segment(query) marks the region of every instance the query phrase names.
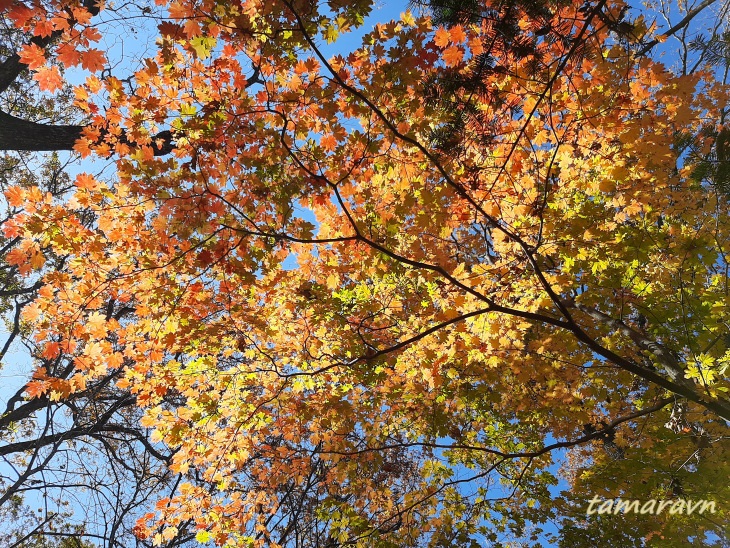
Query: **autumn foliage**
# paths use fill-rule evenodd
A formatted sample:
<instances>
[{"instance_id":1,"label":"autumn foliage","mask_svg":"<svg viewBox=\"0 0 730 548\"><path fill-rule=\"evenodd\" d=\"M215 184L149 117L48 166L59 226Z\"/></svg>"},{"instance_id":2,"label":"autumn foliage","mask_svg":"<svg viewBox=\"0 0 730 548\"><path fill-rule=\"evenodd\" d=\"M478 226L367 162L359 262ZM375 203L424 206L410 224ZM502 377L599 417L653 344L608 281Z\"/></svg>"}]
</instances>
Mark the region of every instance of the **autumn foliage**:
<instances>
[{"instance_id":1,"label":"autumn foliage","mask_svg":"<svg viewBox=\"0 0 730 548\"><path fill-rule=\"evenodd\" d=\"M689 516L612 516L612 526L584 515L594 493L609 498L670 498L678 481L686 497L729 500L722 472L727 452L729 334L727 325L730 224L727 199L696 167L713 154L729 91L709 70L677 75L640 48L665 41L660 29L641 18L631 21L631 40L616 32L626 7L622 2L473 2L478 15L437 22L425 8L368 28L351 53L325 54L371 12L371 2L160 0L159 39L129 81L107 69L92 14L74 1L0 2L14 24L32 36L59 35L49 46L25 45L18 54L43 89L53 93L63 83L59 67L79 67L91 73L74 91L90 122L75 150L116 162L112 180L81 172L68 196L58 200L29 186L10 189L6 200L24 211L4 224L5 236L23 239L7 259L27 275L42 275L44 286L23 315L45 357L69 360L74 374L58 379L39 369L27 386L27 397L65 398L111 371L119 371L117 385L134 393L155 442L176 451L169 467L184 478L175 495L160 502L138 521L137 534L164 545L182 523L195 522L199 541L231 546L467 546L536 534L530 527L552 520L562 522L565 546L590 545L631 534L651 544L717 530ZM174 142L171 155L156 155L154 137L167 129ZM61 270L44 269L48 254L65 257ZM561 474L563 497L550 492Z\"/></svg>"}]
</instances>

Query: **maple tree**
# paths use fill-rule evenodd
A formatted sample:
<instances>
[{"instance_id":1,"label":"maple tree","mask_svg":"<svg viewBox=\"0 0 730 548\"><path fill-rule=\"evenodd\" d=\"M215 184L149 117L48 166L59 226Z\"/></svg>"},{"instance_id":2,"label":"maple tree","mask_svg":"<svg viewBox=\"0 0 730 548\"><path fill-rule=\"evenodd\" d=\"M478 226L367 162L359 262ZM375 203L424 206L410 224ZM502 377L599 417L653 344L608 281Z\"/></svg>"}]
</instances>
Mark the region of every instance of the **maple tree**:
<instances>
[{"instance_id":1,"label":"maple tree","mask_svg":"<svg viewBox=\"0 0 730 548\"><path fill-rule=\"evenodd\" d=\"M2 241L0 299L8 330L0 346L3 404L0 419L0 519L3 523L0 544L9 548L91 548L88 538L109 547L129 547L136 508L174 488L176 476L164 466L171 456L162 448L151 444L148 431L138 425L140 413L130 392L114 388L115 371L90 383L84 389L61 401L43 397L26 400L24 386L13 380L24 369L16 363L24 361L13 349L20 340L43 371L61 378L74 372L65 360L43 358L20 321L23 308L32 300L41 283L18 276L17 266L6 263L6 257L18 242L18 237ZM44 165L34 164L22 155L6 155L0 159L0 186L38 184L54 195L60 195L71 183L56 155L51 156ZM191 539L190 532L183 530L176 540ZM19 213L17 208L8 209L6 220ZM78 504L73 501L82 501L83 515L79 524ZM53 268L62 268L63 261L54 257Z\"/></svg>"},{"instance_id":2,"label":"maple tree","mask_svg":"<svg viewBox=\"0 0 730 548\"><path fill-rule=\"evenodd\" d=\"M8 203L24 211L3 223L6 237L20 240L6 258L23 276L43 276L37 296L22 314L45 360L65 360L70 370L62 377L40 366L24 390L29 400L65 401L112 373L116 389L130 392L145 411L139 426L152 429L151 442L175 450L168 467L185 480L137 522L137 535L158 545L175 539L185 524L195 523L198 541L230 546L464 546L541 537L540 525L554 519L562 525L554 540L567 546L607 541L663 546L667 542L720 543L726 511L720 503L712 521L696 516L586 516L585 507L595 493L608 498L730 498L726 484L728 397L728 200L718 184L723 151L728 87L708 67L674 73L650 55L654 48L684 29L712 2L699 4L666 30L642 16L631 19L621 1L440 2L375 26L351 54L325 55L325 47L364 23L372 2L178 0L145 6L160 32L155 47L132 75L117 75L93 43L102 37L92 22L100 5L58 1L0 2L13 24L32 38L18 51L16 67L31 70L40 87L52 93L62 80L50 60L93 73L73 91L88 123L75 127L74 150L115 161L113 181L81 172L68 195L55 197L22 185L6 190ZM557 454L569 450L561 469L570 488L555 497ZM63 269L47 268L48 257L64 257Z\"/></svg>"},{"instance_id":3,"label":"maple tree","mask_svg":"<svg viewBox=\"0 0 730 548\"><path fill-rule=\"evenodd\" d=\"M139 507L149 504L174 488L177 477L164 466L170 455L163 447L153 445L146 430L139 426L140 411L129 391L114 388L115 372L88 383L87 388L59 401L44 396L28 400L21 376L29 370L28 355L36 360L34 366L60 378L74 373L67 360L44 358L21 320L22 311L43 284L36 275L22 276L6 258L19 243L20 237L0 237L0 308L6 329L0 342L0 382L3 400L0 418L0 545L9 548L91 548L97 545L120 547L150 545L135 540L132 531ZM39 126L78 124L78 111L73 108L73 93L69 84L53 95L39 93L31 74L24 70L9 84L0 98L0 110ZM35 188L59 199L74 187L67 172L73 159L66 160L57 154L39 156L24 152L13 152L0 155L0 189L4 191L12 187ZM0 58L10 58L27 37L0 17ZM22 207L3 204L3 223L22 213ZM48 254L46 270L63 270L63 257ZM195 536L183 528L171 546L182 546ZM83 223L93 223L93 216L87 212Z\"/></svg>"}]
</instances>

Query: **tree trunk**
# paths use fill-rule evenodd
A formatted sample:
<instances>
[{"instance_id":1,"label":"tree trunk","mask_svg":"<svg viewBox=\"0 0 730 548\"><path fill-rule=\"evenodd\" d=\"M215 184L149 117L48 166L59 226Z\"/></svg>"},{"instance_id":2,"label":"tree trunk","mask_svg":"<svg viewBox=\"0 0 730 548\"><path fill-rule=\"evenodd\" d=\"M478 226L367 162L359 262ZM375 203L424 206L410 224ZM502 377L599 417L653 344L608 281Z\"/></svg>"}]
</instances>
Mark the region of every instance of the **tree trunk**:
<instances>
[{"instance_id":1,"label":"tree trunk","mask_svg":"<svg viewBox=\"0 0 730 548\"><path fill-rule=\"evenodd\" d=\"M74 145L81 136L85 125L49 125L23 120L0 111L0 150L29 151L48 151L73 150ZM155 156L161 156L171 153L175 146L172 134L169 130L164 130L153 136L151 145ZM134 144L127 141L126 136L122 133L120 140L134 146ZM159 141L163 142L158 146Z\"/></svg>"},{"instance_id":2,"label":"tree trunk","mask_svg":"<svg viewBox=\"0 0 730 548\"><path fill-rule=\"evenodd\" d=\"M76 125L66 125L58 126L41 124L20 119L0 111L0 150L33 151L43 151L72 150L75 143L81 136L84 126Z\"/></svg>"}]
</instances>

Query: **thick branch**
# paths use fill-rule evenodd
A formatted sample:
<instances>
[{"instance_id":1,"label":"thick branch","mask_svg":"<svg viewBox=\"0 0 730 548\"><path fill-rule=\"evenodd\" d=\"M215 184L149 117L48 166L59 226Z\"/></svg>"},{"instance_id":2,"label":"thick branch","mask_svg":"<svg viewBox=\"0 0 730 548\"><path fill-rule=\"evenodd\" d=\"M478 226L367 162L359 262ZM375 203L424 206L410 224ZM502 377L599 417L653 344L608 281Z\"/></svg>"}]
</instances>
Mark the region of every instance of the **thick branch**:
<instances>
[{"instance_id":1,"label":"thick branch","mask_svg":"<svg viewBox=\"0 0 730 548\"><path fill-rule=\"evenodd\" d=\"M23 295L34 292L42 287L43 283L39 281L30 286L26 287L22 287L14 289L0 290L0 297L7 297L19 295Z\"/></svg>"},{"instance_id":2,"label":"thick branch","mask_svg":"<svg viewBox=\"0 0 730 548\"><path fill-rule=\"evenodd\" d=\"M615 319L608 315L596 309L584 305L571 300L565 300L564 303L569 307L574 308L584 313L601 324L603 324L629 338L641 349L652 353L667 372L668 376L675 382L682 384L689 387L694 387L694 384L686 379L684 375L684 369L677 359L665 348L660 344L654 340L647 338L641 333L631 328L622 321Z\"/></svg>"},{"instance_id":3,"label":"thick branch","mask_svg":"<svg viewBox=\"0 0 730 548\"><path fill-rule=\"evenodd\" d=\"M72 150L75 143L81 137L84 126L78 125L67 125L61 126L47 125L20 119L0 111L0 150L39 151Z\"/></svg>"},{"instance_id":4,"label":"thick branch","mask_svg":"<svg viewBox=\"0 0 730 548\"><path fill-rule=\"evenodd\" d=\"M21 119L0 111L0 150L31 151L39 152L46 151L73 150L74 145L82 136L85 125L69 125L59 126L42 124ZM171 131L164 130L153 136L151 145L155 156L162 156L171 153L175 146ZM133 146L123 135L119 140Z\"/></svg>"},{"instance_id":5,"label":"thick branch","mask_svg":"<svg viewBox=\"0 0 730 548\"><path fill-rule=\"evenodd\" d=\"M668 378L652 370L642 367L604 347L575 325L575 328L571 329L577 338L583 342L592 350L623 369L704 407L712 411L724 419L730 422L730 403L722 400L710 400L697 393L695 384L684 377L683 369L676 360L669 352L656 342L644 337L621 322L592 308L577 304L572 300L568 299L563 301L564 306L580 310L596 320L614 329L619 329L643 349L648 350L654 354L672 378ZM661 354L657 355L657 349Z\"/></svg>"},{"instance_id":6,"label":"thick branch","mask_svg":"<svg viewBox=\"0 0 730 548\"><path fill-rule=\"evenodd\" d=\"M45 395L28 401L18 408L14 408L0 417L0 432L10 427L10 425L17 422L30 417L37 411L46 407L47 407L50 401Z\"/></svg>"},{"instance_id":7,"label":"thick branch","mask_svg":"<svg viewBox=\"0 0 730 548\"><path fill-rule=\"evenodd\" d=\"M4 445L0 447L0 456L5 456L56 444L62 441L72 440L82 437L102 437L106 434L126 434L142 443L149 454L161 461L165 462L169 462L170 456L162 454L154 448L141 432L135 429L116 424L95 424L88 427L83 427L73 428L66 431L54 434L50 434L36 438Z\"/></svg>"}]
</instances>

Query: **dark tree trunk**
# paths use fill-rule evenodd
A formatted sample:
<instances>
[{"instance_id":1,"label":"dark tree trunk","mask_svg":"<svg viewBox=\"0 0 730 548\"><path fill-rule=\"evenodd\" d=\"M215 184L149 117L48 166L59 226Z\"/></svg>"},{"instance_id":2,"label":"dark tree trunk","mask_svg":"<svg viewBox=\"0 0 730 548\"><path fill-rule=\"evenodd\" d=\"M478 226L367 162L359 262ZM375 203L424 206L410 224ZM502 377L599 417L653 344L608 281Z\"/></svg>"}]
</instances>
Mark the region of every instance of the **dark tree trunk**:
<instances>
[{"instance_id":1,"label":"dark tree trunk","mask_svg":"<svg viewBox=\"0 0 730 548\"><path fill-rule=\"evenodd\" d=\"M72 150L76 142L82 136L84 125L52 125L42 124L21 119L0 110L0 151L49 151ZM8 89L12 83L28 67L20 59L19 55L15 52L0 63L0 94ZM153 137L152 147L156 156L169 154L175 147L171 132L166 130L159 133ZM44 37L35 36L29 42L45 49L61 36L61 31L54 31L50 36ZM83 0L83 5L93 15L97 15L100 10L100 2L96 0ZM134 146L128 141L123 133L120 140Z\"/></svg>"},{"instance_id":2,"label":"dark tree trunk","mask_svg":"<svg viewBox=\"0 0 730 548\"><path fill-rule=\"evenodd\" d=\"M76 142L82 135L84 125L51 125L41 124L20 119L0 111L0 150L31 151L49 151L72 150ZM158 132L152 139L152 146L155 156L161 156L171 153L175 146L172 134L169 130ZM123 133L120 140L129 144L134 144L128 142ZM157 146L160 140L162 145Z\"/></svg>"},{"instance_id":3,"label":"dark tree trunk","mask_svg":"<svg viewBox=\"0 0 730 548\"><path fill-rule=\"evenodd\" d=\"M64 125L58 126L41 124L20 119L0 111L0 150L39 151L72 150L75 143L81 136L84 126L76 125Z\"/></svg>"}]
</instances>

